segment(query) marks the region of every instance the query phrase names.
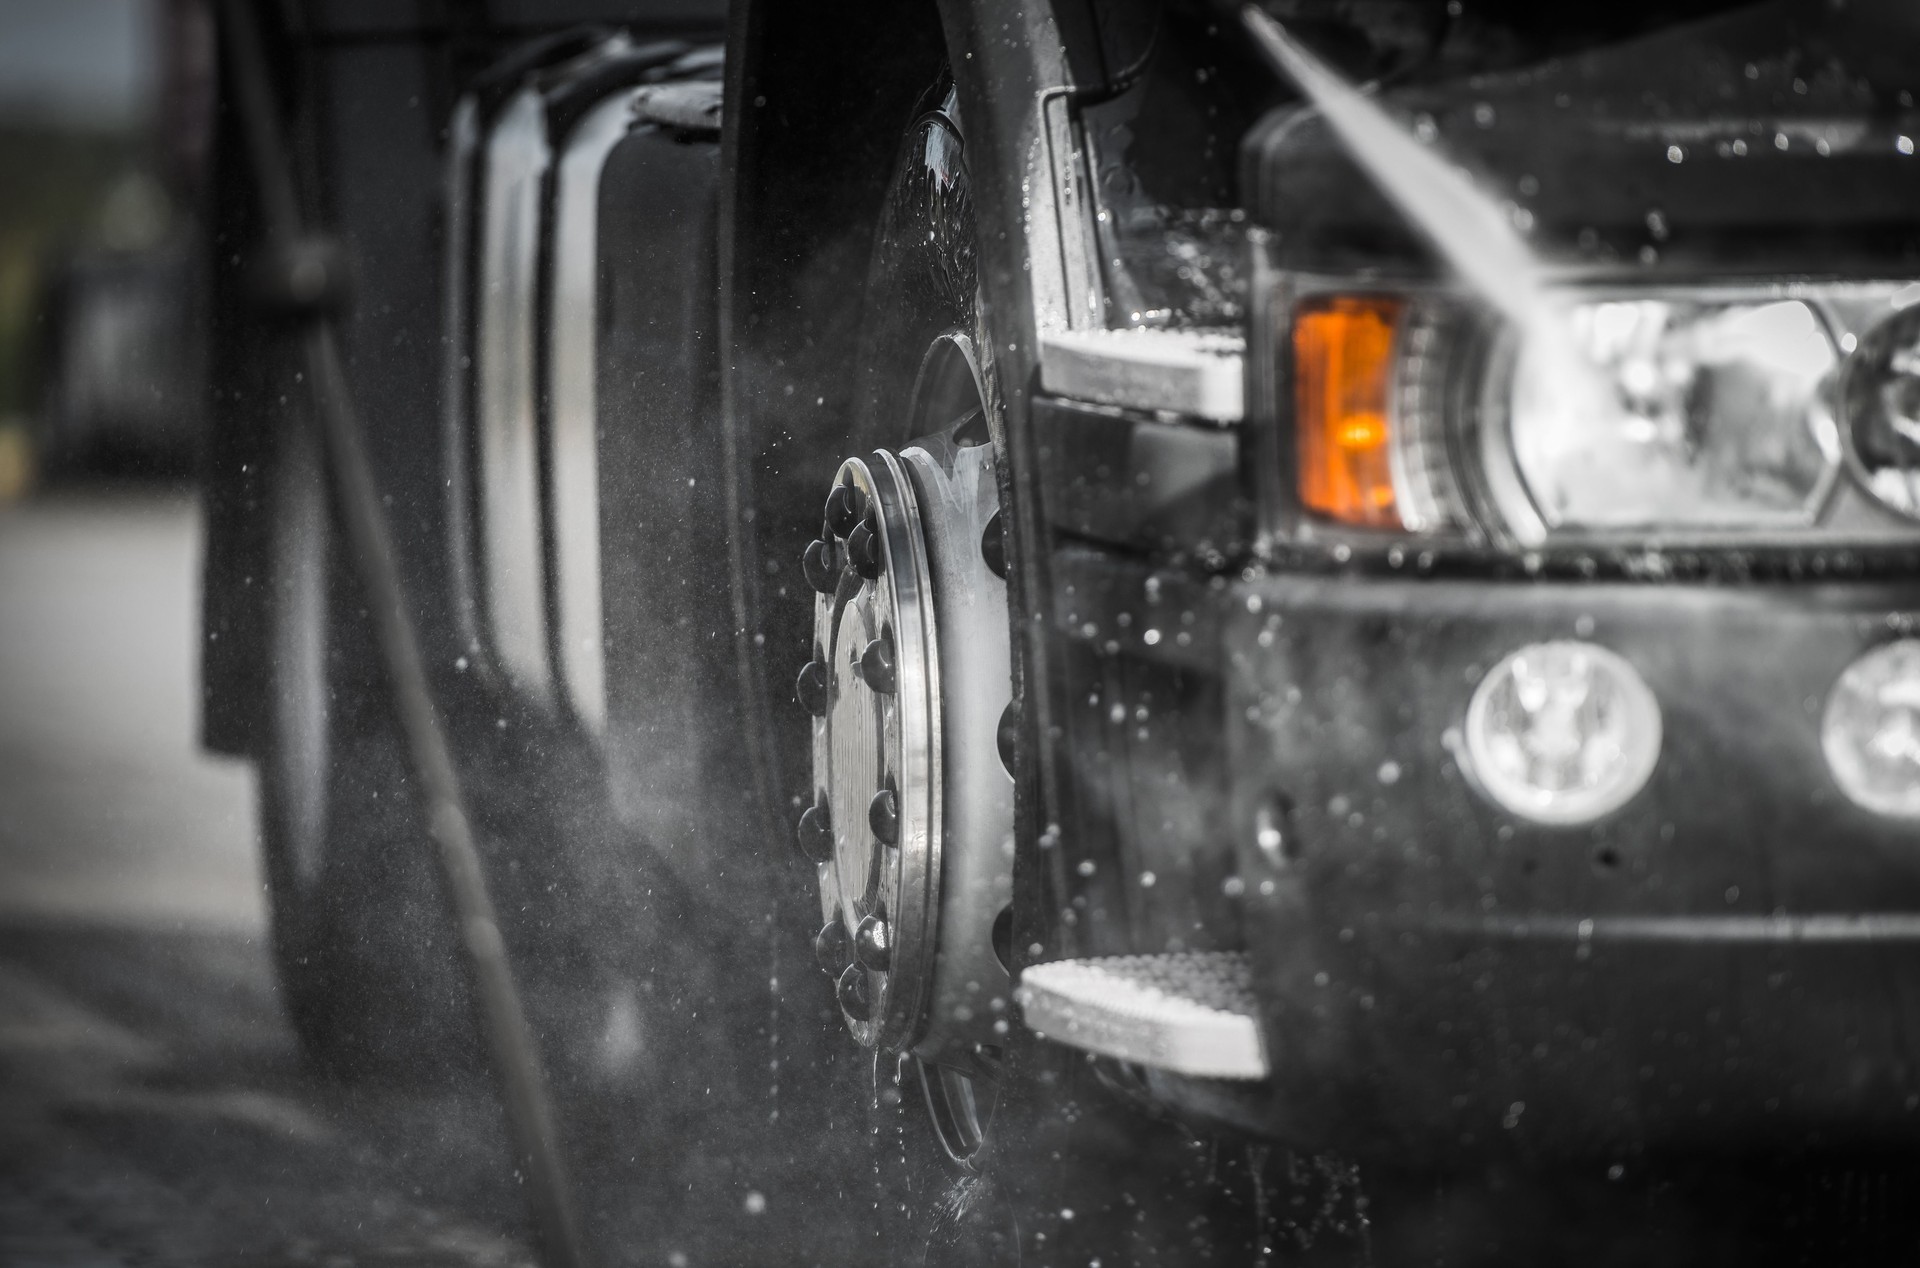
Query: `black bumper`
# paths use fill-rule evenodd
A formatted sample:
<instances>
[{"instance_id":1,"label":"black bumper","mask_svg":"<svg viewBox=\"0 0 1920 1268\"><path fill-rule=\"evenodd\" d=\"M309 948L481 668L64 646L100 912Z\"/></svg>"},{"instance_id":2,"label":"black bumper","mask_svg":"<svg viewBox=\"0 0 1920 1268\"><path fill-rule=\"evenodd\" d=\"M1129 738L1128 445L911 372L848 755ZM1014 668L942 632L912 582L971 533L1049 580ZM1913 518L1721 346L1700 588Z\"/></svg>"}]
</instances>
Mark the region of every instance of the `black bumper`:
<instances>
[{"instance_id":1,"label":"black bumper","mask_svg":"<svg viewBox=\"0 0 1920 1268\"><path fill-rule=\"evenodd\" d=\"M1860 810L1832 784L1819 743L1820 716L1835 678L1866 649L1912 632L1920 591L1912 582L1713 584L1289 574L1207 579L1085 545L1055 551L1059 847L1041 851L1059 901L1051 956L1244 947L1252 953L1273 1077L1261 1088L1190 1088L1173 1098L1298 1145L1402 1159L1501 1150L1586 1157L1644 1150L1907 1146L1920 1142L1920 826ZM1649 784L1624 806L1587 827L1545 828L1507 814L1475 788L1454 755L1470 698L1486 671L1528 642L1580 637L1614 650L1638 670L1663 710L1663 749ZM1262 849L1255 823L1279 814L1284 848Z\"/></svg>"},{"instance_id":2,"label":"black bumper","mask_svg":"<svg viewBox=\"0 0 1920 1268\"><path fill-rule=\"evenodd\" d=\"M1819 715L1833 681L1856 655L1908 627L1912 587L1691 587L1287 577L1243 582L1222 597L1230 822L1274 1073L1267 1119L1290 1137L1440 1157L1500 1145L1579 1155L1633 1149L1913 1142L1920 1125L1920 828L1858 810L1832 784L1819 747ZM1453 753L1468 701L1483 673L1521 644L1579 635L1617 651L1639 671L1662 705L1665 741L1652 781L1626 806L1587 828L1545 828L1512 818L1471 787ZM1284 849L1261 849L1253 826L1263 807L1284 816Z\"/></svg>"}]
</instances>

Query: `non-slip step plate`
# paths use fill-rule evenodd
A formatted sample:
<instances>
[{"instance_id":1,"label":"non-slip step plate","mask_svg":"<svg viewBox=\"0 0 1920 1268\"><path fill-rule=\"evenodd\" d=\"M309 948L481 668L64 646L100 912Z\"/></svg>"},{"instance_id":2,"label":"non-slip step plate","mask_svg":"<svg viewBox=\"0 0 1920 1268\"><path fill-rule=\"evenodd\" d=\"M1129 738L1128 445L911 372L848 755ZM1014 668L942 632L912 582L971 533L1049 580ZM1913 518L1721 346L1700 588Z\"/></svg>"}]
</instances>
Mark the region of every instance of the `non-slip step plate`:
<instances>
[{"instance_id":1,"label":"non-slip step plate","mask_svg":"<svg viewBox=\"0 0 1920 1268\"><path fill-rule=\"evenodd\" d=\"M1122 1060L1195 1077L1254 1080L1267 1077L1269 1066L1257 1022L1249 957L1238 951L1065 960L1031 966L1023 972L1016 995L1028 1027L1047 1039Z\"/></svg>"}]
</instances>

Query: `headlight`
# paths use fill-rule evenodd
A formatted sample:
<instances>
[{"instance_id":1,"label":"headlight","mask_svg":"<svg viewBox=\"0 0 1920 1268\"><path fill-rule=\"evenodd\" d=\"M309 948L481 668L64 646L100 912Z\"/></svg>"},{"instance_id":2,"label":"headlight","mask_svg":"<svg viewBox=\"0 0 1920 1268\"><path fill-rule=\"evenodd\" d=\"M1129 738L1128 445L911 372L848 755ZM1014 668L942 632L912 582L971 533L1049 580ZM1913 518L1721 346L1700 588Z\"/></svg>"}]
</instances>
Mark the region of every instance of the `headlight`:
<instances>
[{"instance_id":1,"label":"headlight","mask_svg":"<svg viewBox=\"0 0 1920 1268\"><path fill-rule=\"evenodd\" d=\"M1566 332L1598 384L1579 383L1579 367L1561 367L1532 339L1520 342L1505 393L1506 437L1532 509L1550 529L1762 528L1801 526L1812 522L1816 501L1838 461L1833 428L1819 393L1840 358L1818 315L1804 302L1713 303L1696 301L1620 299L1578 304L1567 311ZM1494 382L1491 422L1500 422L1500 383Z\"/></svg>"},{"instance_id":2,"label":"headlight","mask_svg":"<svg viewBox=\"0 0 1920 1268\"><path fill-rule=\"evenodd\" d=\"M1905 639L1878 647L1850 665L1832 688L1822 720L1822 747L1836 782L1853 802L1885 816L1920 817L1920 640Z\"/></svg>"},{"instance_id":3,"label":"headlight","mask_svg":"<svg viewBox=\"0 0 1920 1268\"><path fill-rule=\"evenodd\" d=\"M1816 530L1829 518L1840 473L1850 459L1860 488L1886 507L1920 516L1920 307L1901 310L1920 290L1885 283L1568 293L1558 331L1514 332L1460 299L1430 293L1309 295L1293 307L1290 349L1298 504L1311 517L1355 527L1430 533L1458 530L1524 546L1563 539L1781 537Z\"/></svg>"},{"instance_id":4,"label":"headlight","mask_svg":"<svg viewBox=\"0 0 1920 1268\"><path fill-rule=\"evenodd\" d=\"M1470 767L1482 788L1500 805L1515 814L1545 824L1568 825L1591 821L1623 805L1645 785L1657 763L1662 737L1661 715L1654 696L1631 666L1617 654L1593 644L1566 640L1529 645L1507 656L1487 674L1472 696L1464 728Z\"/></svg>"},{"instance_id":5,"label":"headlight","mask_svg":"<svg viewBox=\"0 0 1920 1268\"><path fill-rule=\"evenodd\" d=\"M1908 516L1920 517L1920 308L1909 308L1870 331L1849 362L1841 393L1850 449L1861 482L1882 505Z\"/></svg>"}]
</instances>

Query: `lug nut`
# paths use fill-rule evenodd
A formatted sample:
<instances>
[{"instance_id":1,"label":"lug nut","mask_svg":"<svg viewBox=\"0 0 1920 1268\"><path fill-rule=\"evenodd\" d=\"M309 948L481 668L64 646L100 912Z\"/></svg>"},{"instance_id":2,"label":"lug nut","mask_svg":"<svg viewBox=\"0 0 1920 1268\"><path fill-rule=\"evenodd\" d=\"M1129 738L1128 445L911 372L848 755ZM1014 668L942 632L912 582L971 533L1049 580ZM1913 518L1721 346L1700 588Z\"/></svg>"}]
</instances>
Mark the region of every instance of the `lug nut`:
<instances>
[{"instance_id":1,"label":"lug nut","mask_svg":"<svg viewBox=\"0 0 1920 1268\"><path fill-rule=\"evenodd\" d=\"M874 837L889 847L897 845L899 840L899 816L897 796L891 788L883 788L874 794L868 806L868 823Z\"/></svg>"},{"instance_id":2,"label":"lug nut","mask_svg":"<svg viewBox=\"0 0 1920 1268\"><path fill-rule=\"evenodd\" d=\"M1007 574L1001 512L996 510L984 528L980 543L980 550L983 560L990 571L1004 581Z\"/></svg>"},{"instance_id":3,"label":"lug nut","mask_svg":"<svg viewBox=\"0 0 1920 1268\"><path fill-rule=\"evenodd\" d=\"M877 535L870 516L861 520L846 539L846 551L849 564L857 574L868 580L877 579L881 570L880 548Z\"/></svg>"},{"instance_id":4,"label":"lug nut","mask_svg":"<svg viewBox=\"0 0 1920 1268\"><path fill-rule=\"evenodd\" d=\"M884 635L869 642L860 655L859 672L862 679L873 691L883 694L893 694L895 690L894 651L890 636Z\"/></svg>"},{"instance_id":5,"label":"lug nut","mask_svg":"<svg viewBox=\"0 0 1920 1268\"><path fill-rule=\"evenodd\" d=\"M837 916L824 926L814 939L814 950L816 961L824 973L831 977L837 977L849 966L851 958L849 950L847 933L841 920Z\"/></svg>"},{"instance_id":6,"label":"lug nut","mask_svg":"<svg viewBox=\"0 0 1920 1268\"><path fill-rule=\"evenodd\" d=\"M870 1020L872 1003L867 972L860 964L848 964L838 978L836 992L840 1005L849 1017L862 1022Z\"/></svg>"},{"instance_id":7,"label":"lug nut","mask_svg":"<svg viewBox=\"0 0 1920 1268\"><path fill-rule=\"evenodd\" d=\"M858 963L870 970L885 971L890 968L891 947L890 930L886 921L876 914L870 914L862 919L855 934L854 943L855 955Z\"/></svg>"},{"instance_id":8,"label":"lug nut","mask_svg":"<svg viewBox=\"0 0 1920 1268\"><path fill-rule=\"evenodd\" d=\"M814 717L825 717L829 706L829 677L827 667L818 660L810 660L801 670L796 680L796 698Z\"/></svg>"},{"instance_id":9,"label":"lug nut","mask_svg":"<svg viewBox=\"0 0 1920 1268\"><path fill-rule=\"evenodd\" d=\"M825 799L821 798L803 812L798 825L797 838L799 847L804 855L815 864L827 863L833 856L835 843L832 830L829 806Z\"/></svg>"},{"instance_id":10,"label":"lug nut","mask_svg":"<svg viewBox=\"0 0 1920 1268\"><path fill-rule=\"evenodd\" d=\"M825 521L828 530L842 538L848 537L864 518L868 505L868 499L863 491L853 485L839 484L831 492L826 502Z\"/></svg>"},{"instance_id":11,"label":"lug nut","mask_svg":"<svg viewBox=\"0 0 1920 1268\"><path fill-rule=\"evenodd\" d=\"M840 565L836 544L832 541L815 539L807 548L803 557L803 572L809 585L819 593L831 596L835 592L839 577Z\"/></svg>"},{"instance_id":12,"label":"lug nut","mask_svg":"<svg viewBox=\"0 0 1920 1268\"><path fill-rule=\"evenodd\" d=\"M999 755L1003 765L1009 775L1013 775L1015 768L1015 755L1019 729L1019 716L1014 704L1010 701L1003 711L997 727L996 738Z\"/></svg>"}]
</instances>

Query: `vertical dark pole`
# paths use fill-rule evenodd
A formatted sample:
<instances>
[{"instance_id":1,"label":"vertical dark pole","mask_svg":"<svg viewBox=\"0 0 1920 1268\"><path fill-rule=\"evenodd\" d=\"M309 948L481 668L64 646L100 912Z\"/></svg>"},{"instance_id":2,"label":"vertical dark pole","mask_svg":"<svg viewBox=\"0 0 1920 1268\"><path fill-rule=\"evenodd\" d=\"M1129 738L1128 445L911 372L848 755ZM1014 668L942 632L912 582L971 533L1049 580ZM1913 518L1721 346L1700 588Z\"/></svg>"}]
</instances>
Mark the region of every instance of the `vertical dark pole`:
<instances>
[{"instance_id":1,"label":"vertical dark pole","mask_svg":"<svg viewBox=\"0 0 1920 1268\"><path fill-rule=\"evenodd\" d=\"M301 335L321 438L336 498L336 511L365 593L412 766L425 800L428 824L459 928L519 1164L523 1170L544 1262L554 1268L582 1268L586 1263L537 1047L520 1001L442 722L432 699L416 633L407 609L393 548L354 412L333 323L324 306L316 303ZM222 16L232 83L259 195L270 259L290 260L303 235L302 218L273 95L254 0L223 0ZM304 279L290 275L285 290L298 293ZM324 279L311 279L317 294L325 289Z\"/></svg>"}]
</instances>

